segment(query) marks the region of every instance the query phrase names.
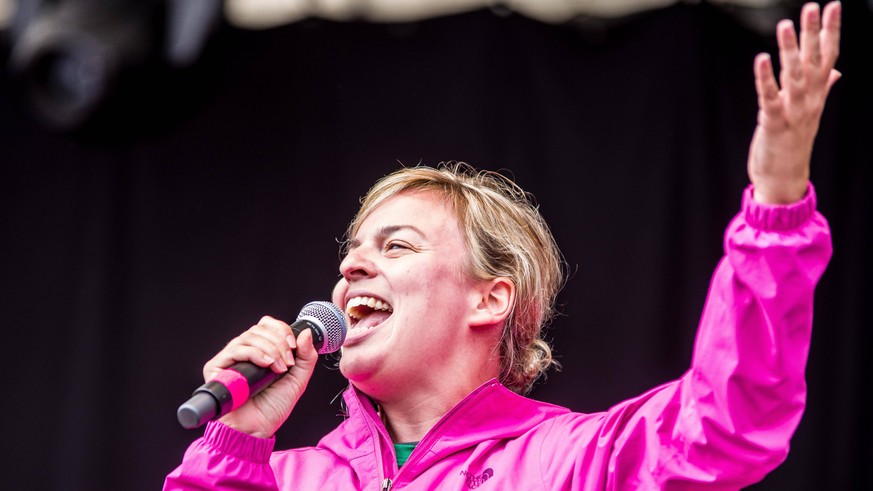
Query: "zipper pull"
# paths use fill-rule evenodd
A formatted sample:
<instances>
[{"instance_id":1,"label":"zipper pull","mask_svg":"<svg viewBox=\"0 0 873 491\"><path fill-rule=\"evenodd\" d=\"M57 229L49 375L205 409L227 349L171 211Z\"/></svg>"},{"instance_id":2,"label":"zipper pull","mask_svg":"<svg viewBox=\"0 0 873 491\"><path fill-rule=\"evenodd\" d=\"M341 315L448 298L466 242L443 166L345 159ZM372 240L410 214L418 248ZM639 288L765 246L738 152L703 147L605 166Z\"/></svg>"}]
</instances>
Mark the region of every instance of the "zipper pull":
<instances>
[{"instance_id":1,"label":"zipper pull","mask_svg":"<svg viewBox=\"0 0 873 491\"><path fill-rule=\"evenodd\" d=\"M392 484L392 483L391 479L387 478L385 478L382 483L381 491L390 491Z\"/></svg>"}]
</instances>

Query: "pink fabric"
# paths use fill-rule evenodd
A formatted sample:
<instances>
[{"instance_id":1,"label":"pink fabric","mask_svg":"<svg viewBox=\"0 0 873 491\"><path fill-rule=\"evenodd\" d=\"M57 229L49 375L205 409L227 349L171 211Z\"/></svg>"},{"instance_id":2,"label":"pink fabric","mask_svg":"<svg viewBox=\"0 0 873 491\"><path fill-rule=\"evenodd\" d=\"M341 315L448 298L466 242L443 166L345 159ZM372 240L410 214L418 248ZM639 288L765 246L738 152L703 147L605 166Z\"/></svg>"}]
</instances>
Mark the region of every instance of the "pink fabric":
<instances>
[{"instance_id":1,"label":"pink fabric","mask_svg":"<svg viewBox=\"0 0 873 491\"><path fill-rule=\"evenodd\" d=\"M344 394L349 417L315 447L272 452L273 441L255 438L215 422L208 426L205 435L190 446L180 467L167 477L164 489L290 490L295 489L343 490L358 489L377 490L389 478L393 489L421 490L506 489L583 490L691 489L732 490L754 483L783 461L804 408L806 393L804 374L811 333L813 290L831 255L830 235L825 219L815 211L815 195L812 188L801 202L788 206L766 206L753 202L750 189L745 192L743 210L730 224L725 236L725 255L714 274L700 324L690 369L678 380L663 385L601 413L584 414L517 396L494 380L478 388L441 419L416 448L405 465L398 471L389 435L366 396L351 388Z\"/></svg>"}]
</instances>

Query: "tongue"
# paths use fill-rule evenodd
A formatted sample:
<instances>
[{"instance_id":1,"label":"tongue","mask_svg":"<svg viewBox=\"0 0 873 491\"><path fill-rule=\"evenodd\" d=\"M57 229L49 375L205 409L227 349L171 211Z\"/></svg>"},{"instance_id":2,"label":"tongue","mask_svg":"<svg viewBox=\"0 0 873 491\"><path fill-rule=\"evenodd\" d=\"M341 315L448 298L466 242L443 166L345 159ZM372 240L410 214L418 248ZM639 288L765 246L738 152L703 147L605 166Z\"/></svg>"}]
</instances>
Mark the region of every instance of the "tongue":
<instances>
[{"instance_id":1,"label":"tongue","mask_svg":"<svg viewBox=\"0 0 873 491\"><path fill-rule=\"evenodd\" d=\"M354 328L360 328L369 329L385 321L387 318L391 316L391 313L383 311L374 311L369 314L365 316L361 319L355 324Z\"/></svg>"}]
</instances>

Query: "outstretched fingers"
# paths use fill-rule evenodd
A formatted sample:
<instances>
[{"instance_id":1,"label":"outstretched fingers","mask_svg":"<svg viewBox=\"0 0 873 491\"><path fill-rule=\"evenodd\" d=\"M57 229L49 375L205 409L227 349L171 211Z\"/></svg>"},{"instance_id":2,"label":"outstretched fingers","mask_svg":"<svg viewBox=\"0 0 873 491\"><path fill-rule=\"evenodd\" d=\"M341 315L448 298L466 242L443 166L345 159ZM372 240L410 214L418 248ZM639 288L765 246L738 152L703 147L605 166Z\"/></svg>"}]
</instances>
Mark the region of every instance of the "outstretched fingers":
<instances>
[{"instance_id":1,"label":"outstretched fingers","mask_svg":"<svg viewBox=\"0 0 873 491\"><path fill-rule=\"evenodd\" d=\"M760 55L755 64L756 81L759 91L759 102L764 112L776 109L776 101L773 97L774 85L782 103L792 111L796 105L804 106L808 103L816 107L823 106L824 100L833 85L841 76L834 68L839 52L841 21L841 3L836 1L826 5L823 10L815 3L808 3L803 7L800 18L800 33L798 37L793 21L785 20L778 22L776 31L781 69L778 78L778 86L769 74L772 70L768 60L766 68Z\"/></svg>"},{"instance_id":2,"label":"outstretched fingers","mask_svg":"<svg viewBox=\"0 0 873 491\"><path fill-rule=\"evenodd\" d=\"M800 39L800 56L802 61L814 69L821 67L822 63L821 39L821 26L820 7L814 3L808 3L802 8L800 19L801 28Z\"/></svg>"},{"instance_id":3,"label":"outstretched fingers","mask_svg":"<svg viewBox=\"0 0 873 491\"><path fill-rule=\"evenodd\" d=\"M807 86L807 79L800 53L796 32L792 20L781 20L777 25L777 40L779 47L779 55L781 64L780 81L782 89L786 91L790 99L798 99L803 95Z\"/></svg>"},{"instance_id":4,"label":"outstretched fingers","mask_svg":"<svg viewBox=\"0 0 873 491\"><path fill-rule=\"evenodd\" d=\"M839 49L841 25L841 2L832 2L825 6L822 17L822 22L823 28L820 35L821 65L826 71L830 73L836 62L839 53Z\"/></svg>"},{"instance_id":5,"label":"outstretched fingers","mask_svg":"<svg viewBox=\"0 0 873 491\"><path fill-rule=\"evenodd\" d=\"M773 117L777 117L781 115L783 108L779 94L779 87L776 81L771 61L770 55L766 53L761 53L755 58L754 67L755 80L759 106L763 110L763 114Z\"/></svg>"},{"instance_id":6,"label":"outstretched fingers","mask_svg":"<svg viewBox=\"0 0 873 491\"><path fill-rule=\"evenodd\" d=\"M804 6L801 13L800 57L810 82L815 88L823 88L827 92L840 75L833 70L839 52L839 46L841 22L841 4L837 2L832 2L827 5L822 13L818 4L809 3Z\"/></svg>"}]
</instances>

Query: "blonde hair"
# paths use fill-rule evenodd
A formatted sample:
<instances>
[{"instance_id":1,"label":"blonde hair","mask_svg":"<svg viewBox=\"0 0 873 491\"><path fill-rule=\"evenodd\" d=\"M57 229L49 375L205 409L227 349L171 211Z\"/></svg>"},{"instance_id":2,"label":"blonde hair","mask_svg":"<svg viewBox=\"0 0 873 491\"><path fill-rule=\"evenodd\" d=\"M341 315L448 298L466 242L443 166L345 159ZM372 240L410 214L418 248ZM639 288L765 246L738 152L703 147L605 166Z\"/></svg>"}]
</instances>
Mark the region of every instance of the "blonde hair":
<instances>
[{"instance_id":1,"label":"blonde hair","mask_svg":"<svg viewBox=\"0 0 873 491\"><path fill-rule=\"evenodd\" d=\"M369 213L386 200L402 191L434 191L442 195L452 205L469 250L468 275L485 281L500 277L511 279L516 289L515 304L505 322L500 342L500 382L517 393L527 393L539 377L551 366L559 366L552 356L551 346L542 338L542 331L553 315L555 297L563 284L564 272L562 257L552 235L531 196L510 179L496 172L476 170L465 163L450 162L441 164L436 168L421 166L400 169L380 179L361 200L361 207L349 226L347 237L354 237L359 226Z\"/></svg>"}]
</instances>

